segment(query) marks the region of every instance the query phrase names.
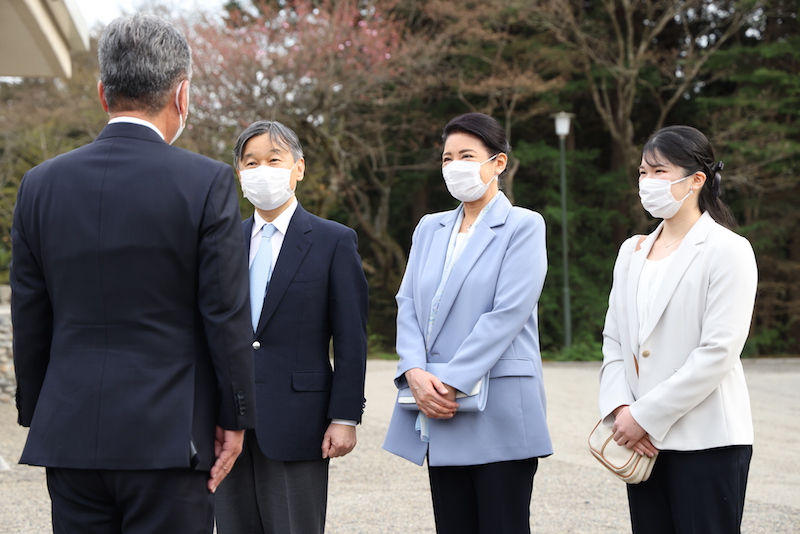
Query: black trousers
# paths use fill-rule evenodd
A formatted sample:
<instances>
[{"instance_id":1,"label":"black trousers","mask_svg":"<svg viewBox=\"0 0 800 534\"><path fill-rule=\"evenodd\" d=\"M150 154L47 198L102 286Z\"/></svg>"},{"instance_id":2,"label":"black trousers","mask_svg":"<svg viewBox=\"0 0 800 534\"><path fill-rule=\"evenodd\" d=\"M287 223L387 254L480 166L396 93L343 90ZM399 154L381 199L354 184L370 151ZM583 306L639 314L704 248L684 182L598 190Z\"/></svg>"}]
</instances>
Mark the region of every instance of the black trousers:
<instances>
[{"instance_id":1,"label":"black trousers","mask_svg":"<svg viewBox=\"0 0 800 534\"><path fill-rule=\"evenodd\" d=\"M208 472L188 469L170 469L134 471L46 468L47 482L52 502L53 534L211 534L213 527L214 495L207 490Z\"/></svg>"},{"instance_id":2,"label":"black trousers","mask_svg":"<svg viewBox=\"0 0 800 534\"><path fill-rule=\"evenodd\" d=\"M473 466L429 467L429 473L437 534L530 534L530 505L534 478L538 465L538 457L524 460L500 462Z\"/></svg>"},{"instance_id":3,"label":"black trousers","mask_svg":"<svg viewBox=\"0 0 800 534\"><path fill-rule=\"evenodd\" d=\"M661 451L648 481L635 485L627 486L633 534L739 534L742 520L749 466L752 455L752 445L717 448L691 452Z\"/></svg>"}]
</instances>

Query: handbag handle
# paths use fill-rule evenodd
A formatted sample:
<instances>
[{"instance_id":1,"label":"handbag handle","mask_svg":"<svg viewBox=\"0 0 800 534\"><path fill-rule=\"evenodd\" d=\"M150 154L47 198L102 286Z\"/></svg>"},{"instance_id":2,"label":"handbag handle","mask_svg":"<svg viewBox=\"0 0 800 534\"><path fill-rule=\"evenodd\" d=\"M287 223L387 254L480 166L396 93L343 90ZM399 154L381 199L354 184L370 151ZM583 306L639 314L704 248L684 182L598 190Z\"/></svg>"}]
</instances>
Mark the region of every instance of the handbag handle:
<instances>
[{"instance_id":1,"label":"handbag handle","mask_svg":"<svg viewBox=\"0 0 800 534\"><path fill-rule=\"evenodd\" d=\"M634 252L641 250L641 246L647 236L645 235L640 235L639 238L637 245Z\"/></svg>"}]
</instances>

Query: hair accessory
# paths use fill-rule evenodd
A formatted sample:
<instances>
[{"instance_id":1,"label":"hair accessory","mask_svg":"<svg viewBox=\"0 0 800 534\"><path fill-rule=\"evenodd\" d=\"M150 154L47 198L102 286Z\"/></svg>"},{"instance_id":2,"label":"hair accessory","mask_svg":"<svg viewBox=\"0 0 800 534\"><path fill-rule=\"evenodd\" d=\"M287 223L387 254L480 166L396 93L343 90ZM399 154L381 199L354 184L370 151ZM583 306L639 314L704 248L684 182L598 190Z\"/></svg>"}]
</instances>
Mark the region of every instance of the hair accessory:
<instances>
[{"instance_id":1,"label":"hair accessory","mask_svg":"<svg viewBox=\"0 0 800 534\"><path fill-rule=\"evenodd\" d=\"M716 199L720 197L720 190L721 176L720 171L724 169L724 164L722 161L718 161L712 165L711 169L714 174L714 180L712 184L712 193Z\"/></svg>"}]
</instances>

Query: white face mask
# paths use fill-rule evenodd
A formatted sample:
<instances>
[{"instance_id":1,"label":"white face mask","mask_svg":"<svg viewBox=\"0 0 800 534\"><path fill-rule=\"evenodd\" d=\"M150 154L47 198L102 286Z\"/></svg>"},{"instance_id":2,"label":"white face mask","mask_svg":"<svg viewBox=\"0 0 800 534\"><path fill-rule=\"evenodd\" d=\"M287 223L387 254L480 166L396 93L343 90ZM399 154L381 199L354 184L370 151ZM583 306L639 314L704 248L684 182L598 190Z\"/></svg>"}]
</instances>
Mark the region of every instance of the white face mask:
<instances>
[{"instance_id":1,"label":"white face mask","mask_svg":"<svg viewBox=\"0 0 800 534\"><path fill-rule=\"evenodd\" d=\"M291 187L291 173L297 163L290 169L262 165L255 168L250 168L240 171L241 183L244 196L257 208L267 211L275 209L281 206L295 194Z\"/></svg>"},{"instance_id":2,"label":"white face mask","mask_svg":"<svg viewBox=\"0 0 800 534\"><path fill-rule=\"evenodd\" d=\"M178 130L171 141L170 140L170 145L174 144L175 141L180 137L184 130L185 126L185 120L180 110L180 102L179 100L180 90L183 84L188 82L184 80L179 85L176 92L175 103L177 109L179 114L180 121L180 125ZM186 118L188 119L188 109ZM188 92L188 86L187 89Z\"/></svg>"},{"instance_id":3,"label":"white face mask","mask_svg":"<svg viewBox=\"0 0 800 534\"><path fill-rule=\"evenodd\" d=\"M668 219L674 216L679 210L686 198L693 193L692 189L680 200L676 200L671 193L671 186L689 179L691 175L675 181L670 181L662 179L648 178L642 179L639 183L639 194L642 205L654 218Z\"/></svg>"},{"instance_id":4,"label":"white face mask","mask_svg":"<svg viewBox=\"0 0 800 534\"><path fill-rule=\"evenodd\" d=\"M449 192L456 199L463 202L472 202L478 200L484 195L492 181L496 179L496 175L487 183L483 182L480 175L480 170L482 165L496 158L500 154L496 154L482 163L474 161L458 160L450 162L442 168L443 177Z\"/></svg>"}]
</instances>

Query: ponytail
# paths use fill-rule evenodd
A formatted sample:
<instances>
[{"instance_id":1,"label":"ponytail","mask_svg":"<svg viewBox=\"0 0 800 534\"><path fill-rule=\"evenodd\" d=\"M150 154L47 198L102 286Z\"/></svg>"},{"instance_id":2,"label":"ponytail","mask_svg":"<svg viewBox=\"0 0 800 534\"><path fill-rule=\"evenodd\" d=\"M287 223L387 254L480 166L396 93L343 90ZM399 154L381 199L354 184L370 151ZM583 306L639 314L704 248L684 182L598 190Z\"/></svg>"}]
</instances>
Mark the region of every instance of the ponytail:
<instances>
[{"instance_id":1,"label":"ponytail","mask_svg":"<svg viewBox=\"0 0 800 534\"><path fill-rule=\"evenodd\" d=\"M738 224L730 208L721 199L721 176L720 172L724 167L723 161L718 161L707 170L707 165L703 164L703 172L706 174L707 178L700 193L699 202L699 208L701 212L708 212L711 217L719 224L733 231L738 228Z\"/></svg>"}]
</instances>

